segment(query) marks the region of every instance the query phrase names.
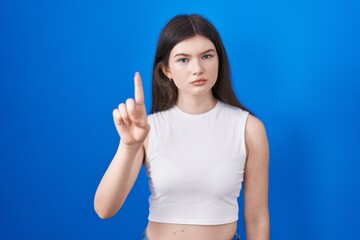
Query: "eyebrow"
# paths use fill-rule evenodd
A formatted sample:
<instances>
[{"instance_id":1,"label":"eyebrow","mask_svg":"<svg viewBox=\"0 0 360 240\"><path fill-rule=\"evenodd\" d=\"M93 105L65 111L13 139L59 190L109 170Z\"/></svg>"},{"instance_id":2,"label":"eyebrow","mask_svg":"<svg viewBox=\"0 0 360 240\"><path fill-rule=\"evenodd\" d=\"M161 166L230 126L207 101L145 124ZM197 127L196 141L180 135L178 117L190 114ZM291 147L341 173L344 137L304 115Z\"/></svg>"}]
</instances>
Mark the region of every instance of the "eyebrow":
<instances>
[{"instance_id":1,"label":"eyebrow","mask_svg":"<svg viewBox=\"0 0 360 240\"><path fill-rule=\"evenodd\" d=\"M182 53L178 53L176 54L175 54L174 58L180 56L185 56L186 57L190 56L190 54ZM216 52L215 51L214 49L209 49L205 51L200 54L201 55L212 52Z\"/></svg>"}]
</instances>

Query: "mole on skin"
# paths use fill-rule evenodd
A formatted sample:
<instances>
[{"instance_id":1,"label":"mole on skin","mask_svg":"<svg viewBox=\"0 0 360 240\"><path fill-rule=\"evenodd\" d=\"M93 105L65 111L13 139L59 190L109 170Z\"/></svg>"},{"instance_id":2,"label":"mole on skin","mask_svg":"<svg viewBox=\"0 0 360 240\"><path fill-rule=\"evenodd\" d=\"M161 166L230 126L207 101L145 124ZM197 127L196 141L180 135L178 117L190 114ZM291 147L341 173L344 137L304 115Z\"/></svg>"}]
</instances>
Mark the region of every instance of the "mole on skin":
<instances>
[{"instance_id":1,"label":"mole on skin","mask_svg":"<svg viewBox=\"0 0 360 240\"><path fill-rule=\"evenodd\" d=\"M176 233L177 232L173 232L174 236ZM184 232L184 230L181 230L181 232Z\"/></svg>"}]
</instances>

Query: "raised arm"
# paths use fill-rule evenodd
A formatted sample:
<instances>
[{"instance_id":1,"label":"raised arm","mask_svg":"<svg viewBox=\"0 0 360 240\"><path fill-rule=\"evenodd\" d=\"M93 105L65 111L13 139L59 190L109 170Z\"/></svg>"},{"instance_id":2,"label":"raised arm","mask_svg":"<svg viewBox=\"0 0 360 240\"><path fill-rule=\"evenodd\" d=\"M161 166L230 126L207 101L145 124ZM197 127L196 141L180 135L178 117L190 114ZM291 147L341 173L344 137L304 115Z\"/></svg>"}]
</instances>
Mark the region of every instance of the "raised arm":
<instances>
[{"instance_id":1,"label":"raised arm","mask_svg":"<svg viewBox=\"0 0 360 240\"><path fill-rule=\"evenodd\" d=\"M270 224L268 208L268 177L269 155L269 151L268 142L264 125L258 119L251 115L249 115L246 126L246 133L247 159L245 168L244 189L244 215L245 223L246 239L251 240L269 240L270 231L269 228Z\"/></svg>"},{"instance_id":2,"label":"raised arm","mask_svg":"<svg viewBox=\"0 0 360 240\"><path fill-rule=\"evenodd\" d=\"M123 204L135 181L139 173L145 154L144 145L150 128L147 122L147 118L144 100L144 93L140 76L137 72L134 77L135 93L135 99L127 99L126 103L119 104L118 108L113 110L113 118L115 126L121 140L116 153L104 175L96 191L94 199L94 207L96 212L100 218L105 219L111 217L116 214Z\"/></svg>"}]
</instances>

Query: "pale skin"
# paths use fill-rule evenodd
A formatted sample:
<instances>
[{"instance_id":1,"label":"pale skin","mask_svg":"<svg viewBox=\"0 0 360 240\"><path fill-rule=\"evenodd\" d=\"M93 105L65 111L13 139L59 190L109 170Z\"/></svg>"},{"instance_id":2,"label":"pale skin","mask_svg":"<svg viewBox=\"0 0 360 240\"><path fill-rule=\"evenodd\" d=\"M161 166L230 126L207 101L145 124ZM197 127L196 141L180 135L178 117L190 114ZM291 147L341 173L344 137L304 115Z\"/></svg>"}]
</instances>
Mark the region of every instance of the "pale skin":
<instances>
[{"instance_id":1,"label":"pale skin","mask_svg":"<svg viewBox=\"0 0 360 240\"><path fill-rule=\"evenodd\" d=\"M97 189L94 200L95 212L103 219L109 218L116 214L123 204L138 175L145 156L148 143L148 133L150 129L148 124L144 100L144 93L139 73L136 73L134 78L135 92L135 99L129 99L124 103L120 104L113 112L114 123L121 140L116 153L101 181ZM193 114L200 114L210 110L216 105L216 100L212 94L211 89L216 81L219 60L213 43L208 39L202 36L196 35L177 44L170 52L168 67L162 69L165 75L172 79L178 88L179 95L176 106L185 112ZM269 240L268 187L268 174L269 148L265 128L261 121L249 114L245 129L245 142L247 153L243 190L244 198L244 220L247 240ZM183 240L231 240L236 231L237 222L218 225L194 225L161 223L149 221L146 231L150 240L166 240L172 239ZM193 80L204 80L198 84L194 84Z\"/></svg>"}]
</instances>

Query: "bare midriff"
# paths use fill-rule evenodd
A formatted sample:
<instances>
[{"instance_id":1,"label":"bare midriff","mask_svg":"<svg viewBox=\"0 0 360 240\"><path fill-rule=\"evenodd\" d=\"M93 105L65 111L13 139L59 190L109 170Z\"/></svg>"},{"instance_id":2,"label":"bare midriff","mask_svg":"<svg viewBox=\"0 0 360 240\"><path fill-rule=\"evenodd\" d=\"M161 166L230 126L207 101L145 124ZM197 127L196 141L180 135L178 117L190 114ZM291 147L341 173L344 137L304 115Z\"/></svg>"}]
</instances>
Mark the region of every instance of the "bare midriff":
<instances>
[{"instance_id":1,"label":"bare midriff","mask_svg":"<svg viewBox=\"0 0 360 240\"><path fill-rule=\"evenodd\" d=\"M237 227L237 222L230 223L218 225L200 225L180 224L176 224L162 223L149 221L146 231L149 240L231 240L235 234Z\"/></svg>"}]
</instances>

